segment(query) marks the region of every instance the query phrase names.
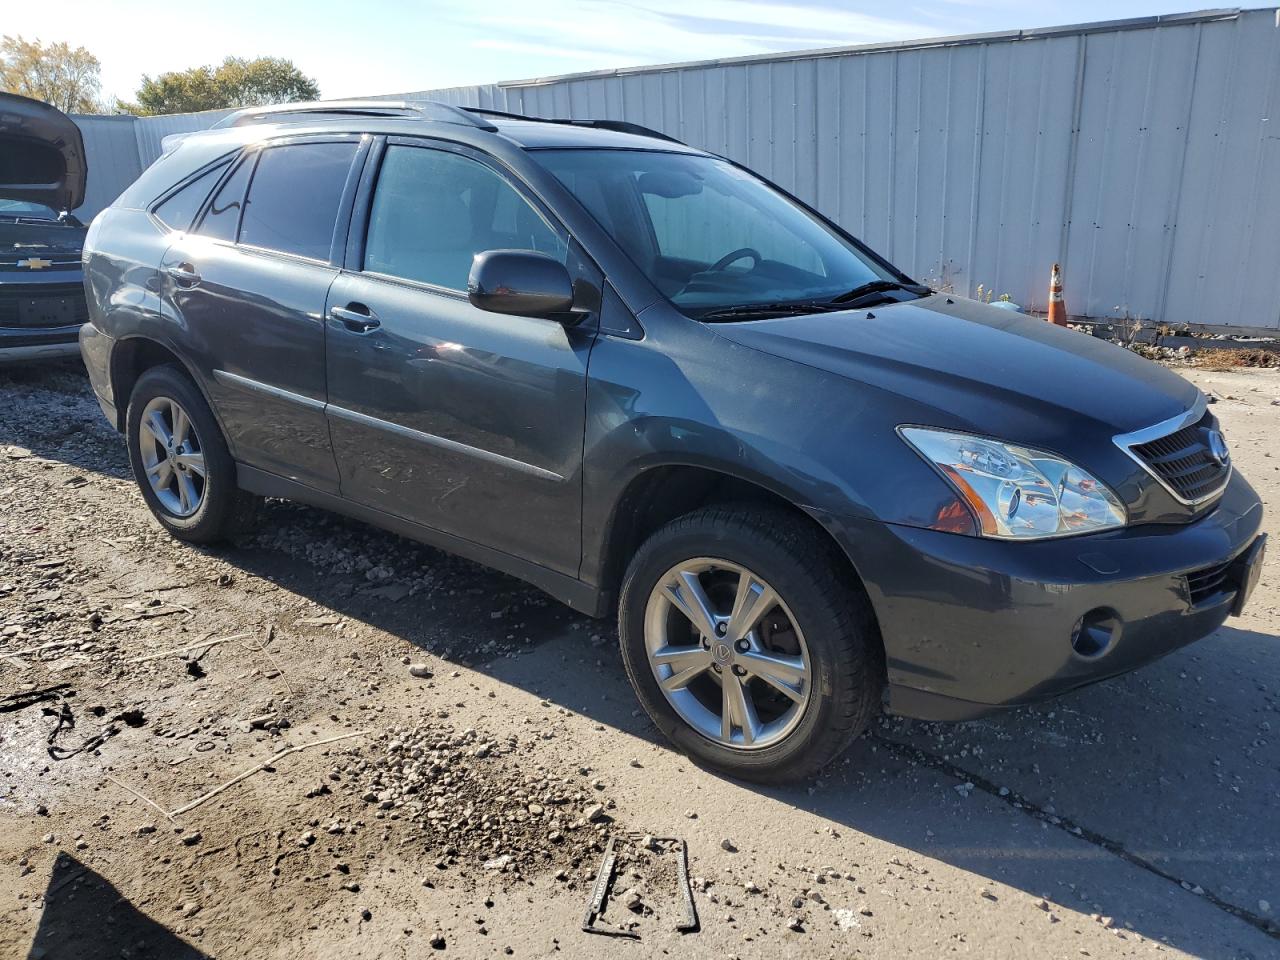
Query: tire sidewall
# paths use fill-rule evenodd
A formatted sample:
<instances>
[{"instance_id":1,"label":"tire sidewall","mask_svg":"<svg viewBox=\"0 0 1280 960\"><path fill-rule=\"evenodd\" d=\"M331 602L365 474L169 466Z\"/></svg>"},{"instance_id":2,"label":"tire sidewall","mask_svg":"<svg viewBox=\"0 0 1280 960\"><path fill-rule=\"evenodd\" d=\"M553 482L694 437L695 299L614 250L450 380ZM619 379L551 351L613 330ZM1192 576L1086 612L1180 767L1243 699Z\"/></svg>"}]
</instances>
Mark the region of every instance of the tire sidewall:
<instances>
[{"instance_id":1,"label":"tire sidewall","mask_svg":"<svg viewBox=\"0 0 1280 960\"><path fill-rule=\"evenodd\" d=\"M865 680L858 674L871 668L870 658L863 656L849 664L832 626L841 623L836 606L794 557L766 542L716 529L712 523L658 532L637 551L624 583L619 606L619 637L624 664L643 706L659 728L687 755L744 779L775 778L791 769L809 767L808 756L821 747L820 740L830 732L844 698L855 696L855 686ZM706 738L681 718L663 694L649 662L645 640L645 614L650 595L660 577L677 564L698 557L726 560L744 566L769 583L785 603L804 636L809 655L812 680L811 696L798 726L779 743L755 750L732 750ZM866 637L853 637L855 647L865 648Z\"/></svg>"},{"instance_id":2,"label":"tire sidewall","mask_svg":"<svg viewBox=\"0 0 1280 960\"><path fill-rule=\"evenodd\" d=\"M136 482L150 510L165 529L181 539L197 542L215 539L222 530L224 519L233 508L238 491L235 481L235 469L220 429L204 397L185 373L172 366L151 368L139 378L130 397L126 418L126 436L129 459ZM190 418L200 442L206 468L204 497L197 511L188 517L180 517L170 512L161 502L147 480L140 449L140 423L145 406L158 397L170 398L179 404Z\"/></svg>"}]
</instances>

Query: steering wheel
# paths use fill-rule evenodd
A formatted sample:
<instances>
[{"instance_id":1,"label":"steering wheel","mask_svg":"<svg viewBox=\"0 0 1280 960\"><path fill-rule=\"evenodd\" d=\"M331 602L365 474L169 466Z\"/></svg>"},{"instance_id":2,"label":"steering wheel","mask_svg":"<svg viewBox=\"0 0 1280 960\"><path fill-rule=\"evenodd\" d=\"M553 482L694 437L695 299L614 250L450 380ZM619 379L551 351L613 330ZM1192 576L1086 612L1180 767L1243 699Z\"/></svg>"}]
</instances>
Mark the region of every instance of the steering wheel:
<instances>
[{"instance_id":1,"label":"steering wheel","mask_svg":"<svg viewBox=\"0 0 1280 960\"><path fill-rule=\"evenodd\" d=\"M724 270L732 263L745 258L749 258L753 261L751 269L754 270L762 260L760 253L753 248L739 248L724 256L711 265L706 272L719 272Z\"/></svg>"}]
</instances>

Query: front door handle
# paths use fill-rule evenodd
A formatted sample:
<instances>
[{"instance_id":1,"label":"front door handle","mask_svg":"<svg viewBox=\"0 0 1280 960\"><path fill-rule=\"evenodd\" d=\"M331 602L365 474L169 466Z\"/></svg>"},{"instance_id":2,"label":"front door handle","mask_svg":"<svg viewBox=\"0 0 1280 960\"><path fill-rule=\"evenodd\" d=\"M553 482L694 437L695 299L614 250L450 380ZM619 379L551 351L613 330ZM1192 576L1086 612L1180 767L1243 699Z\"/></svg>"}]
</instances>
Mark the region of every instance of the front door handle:
<instances>
[{"instance_id":1,"label":"front door handle","mask_svg":"<svg viewBox=\"0 0 1280 960\"><path fill-rule=\"evenodd\" d=\"M356 333L366 333L380 326L380 321L374 313L362 304L352 303L344 307L331 307L330 316L334 319L339 321L349 330Z\"/></svg>"},{"instance_id":2,"label":"front door handle","mask_svg":"<svg viewBox=\"0 0 1280 960\"><path fill-rule=\"evenodd\" d=\"M184 262L167 268L167 274L180 285L189 286L193 286L199 282L201 278L192 265Z\"/></svg>"}]
</instances>

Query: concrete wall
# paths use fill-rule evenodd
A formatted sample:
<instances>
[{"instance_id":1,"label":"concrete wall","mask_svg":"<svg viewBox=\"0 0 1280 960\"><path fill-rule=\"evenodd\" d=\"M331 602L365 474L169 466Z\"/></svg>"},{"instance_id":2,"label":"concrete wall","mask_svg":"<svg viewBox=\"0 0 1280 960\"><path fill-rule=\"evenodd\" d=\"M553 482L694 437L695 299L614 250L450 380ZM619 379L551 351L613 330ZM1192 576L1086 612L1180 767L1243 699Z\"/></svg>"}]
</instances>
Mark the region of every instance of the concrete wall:
<instances>
[{"instance_id":1,"label":"concrete wall","mask_svg":"<svg viewBox=\"0 0 1280 960\"><path fill-rule=\"evenodd\" d=\"M747 164L820 208L914 276L971 296L981 284L1033 308L1044 309L1051 262L1063 263L1069 309L1074 315L1280 330L1280 41L1280 10L1251 11L1230 10L1047 29L615 71L387 96L397 99L428 99L550 117L622 119L637 122ZM164 134L215 122L219 113L137 120L138 163L150 163Z\"/></svg>"}]
</instances>

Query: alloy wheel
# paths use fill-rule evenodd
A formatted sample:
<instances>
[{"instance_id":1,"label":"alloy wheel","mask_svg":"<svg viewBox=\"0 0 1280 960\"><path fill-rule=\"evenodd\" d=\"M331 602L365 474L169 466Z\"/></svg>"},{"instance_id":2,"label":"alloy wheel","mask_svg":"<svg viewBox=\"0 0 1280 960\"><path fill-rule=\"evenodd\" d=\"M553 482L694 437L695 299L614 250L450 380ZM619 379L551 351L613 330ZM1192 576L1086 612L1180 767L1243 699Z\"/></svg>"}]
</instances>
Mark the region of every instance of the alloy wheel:
<instances>
[{"instance_id":1,"label":"alloy wheel","mask_svg":"<svg viewBox=\"0 0 1280 960\"><path fill-rule=\"evenodd\" d=\"M147 482L165 510L177 517L184 518L196 513L204 499L207 473L202 444L190 417L180 404L171 398L160 396L151 400L143 410L138 431L139 450Z\"/></svg>"},{"instance_id":2,"label":"alloy wheel","mask_svg":"<svg viewBox=\"0 0 1280 960\"><path fill-rule=\"evenodd\" d=\"M650 667L666 699L681 718L703 736L723 746L742 750L761 749L780 742L797 727L810 700L812 667L803 634L787 606L769 584L744 566L714 558L696 558L674 565L659 580L651 592L645 611L645 640Z\"/></svg>"}]
</instances>

